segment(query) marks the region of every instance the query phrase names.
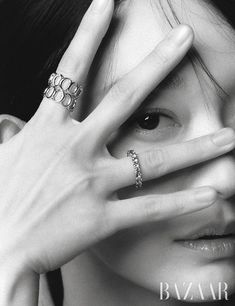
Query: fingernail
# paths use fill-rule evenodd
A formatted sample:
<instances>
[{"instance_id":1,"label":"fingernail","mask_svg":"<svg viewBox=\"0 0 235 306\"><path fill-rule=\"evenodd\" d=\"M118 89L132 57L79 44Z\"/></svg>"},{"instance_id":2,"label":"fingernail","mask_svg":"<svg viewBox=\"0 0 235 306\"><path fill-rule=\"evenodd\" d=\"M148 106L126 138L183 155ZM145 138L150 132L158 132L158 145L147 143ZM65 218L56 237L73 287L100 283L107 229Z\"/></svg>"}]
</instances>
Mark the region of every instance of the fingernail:
<instances>
[{"instance_id":1,"label":"fingernail","mask_svg":"<svg viewBox=\"0 0 235 306\"><path fill-rule=\"evenodd\" d=\"M225 128L217 132L213 137L212 135L212 140L216 146L222 147L230 144L234 142L235 142L235 132L230 128Z\"/></svg>"},{"instance_id":2,"label":"fingernail","mask_svg":"<svg viewBox=\"0 0 235 306\"><path fill-rule=\"evenodd\" d=\"M214 189L206 187L202 187L201 189L200 187L200 191L197 191L196 197L198 201L200 201L202 203L208 203L209 205L214 203L216 201L217 195L216 191Z\"/></svg>"},{"instance_id":3,"label":"fingernail","mask_svg":"<svg viewBox=\"0 0 235 306\"><path fill-rule=\"evenodd\" d=\"M93 0L92 5L91 4L92 9L99 11L100 11L104 10L107 5L108 0Z\"/></svg>"},{"instance_id":4,"label":"fingernail","mask_svg":"<svg viewBox=\"0 0 235 306\"><path fill-rule=\"evenodd\" d=\"M181 46L192 36L192 31L190 27L183 25L181 25L174 29L173 29L170 35L173 40L176 44L176 45L180 47Z\"/></svg>"}]
</instances>

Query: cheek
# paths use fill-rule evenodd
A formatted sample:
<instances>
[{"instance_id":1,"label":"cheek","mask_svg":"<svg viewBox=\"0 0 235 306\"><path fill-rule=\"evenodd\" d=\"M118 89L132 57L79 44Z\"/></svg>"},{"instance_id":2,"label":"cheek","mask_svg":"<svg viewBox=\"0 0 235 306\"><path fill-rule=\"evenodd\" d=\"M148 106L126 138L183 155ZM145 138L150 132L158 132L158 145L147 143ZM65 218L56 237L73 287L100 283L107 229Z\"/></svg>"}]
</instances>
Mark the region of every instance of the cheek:
<instances>
[{"instance_id":1,"label":"cheek","mask_svg":"<svg viewBox=\"0 0 235 306\"><path fill-rule=\"evenodd\" d=\"M122 231L103 241L96 246L93 251L108 268L115 273L143 287L154 289L155 285L161 280L161 267L168 267L168 262L164 260L164 254L169 253L170 247L170 242L163 230L167 229L167 224L161 224L155 225L145 225Z\"/></svg>"},{"instance_id":2,"label":"cheek","mask_svg":"<svg viewBox=\"0 0 235 306\"><path fill-rule=\"evenodd\" d=\"M177 221L172 225L170 220L161 222L146 224L119 232L98 244L93 250L102 262L117 274L141 286L158 292L159 282L169 281L173 274L176 279L183 269L185 262L185 257L180 268L176 268L179 264L179 259L183 255L176 253L172 236L175 230L180 223L177 226ZM136 192L134 185L119 191L118 194L119 198L127 198L139 196L152 193L166 193L181 189L182 180L180 181L177 177L169 176L168 179L163 179L145 183L145 187L140 191ZM174 257L171 256L174 252Z\"/></svg>"}]
</instances>

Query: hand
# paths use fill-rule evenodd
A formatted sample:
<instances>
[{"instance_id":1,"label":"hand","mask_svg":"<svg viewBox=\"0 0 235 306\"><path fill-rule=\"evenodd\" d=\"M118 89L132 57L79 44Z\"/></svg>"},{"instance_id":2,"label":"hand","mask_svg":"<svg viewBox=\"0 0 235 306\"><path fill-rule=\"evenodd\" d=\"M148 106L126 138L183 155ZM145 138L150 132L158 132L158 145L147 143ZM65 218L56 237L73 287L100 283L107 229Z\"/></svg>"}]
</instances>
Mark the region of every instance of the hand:
<instances>
[{"instance_id":1,"label":"hand","mask_svg":"<svg viewBox=\"0 0 235 306\"><path fill-rule=\"evenodd\" d=\"M212 188L206 187L164 195L151 195L124 200L111 200L111 195L120 188L134 184L133 166L130 158L117 159L111 156L106 148L106 142L109 137L138 107L144 99L181 60L193 42L193 33L189 27L181 25L176 28L135 68L114 85L96 109L82 122L74 124L66 109L52 101L44 98L36 114L15 137L0 147L0 185L2 189L0 196L0 237L2 258L17 258L23 267L38 273L44 273L63 265L88 247L121 229L147 222L157 221L206 208L216 201L216 193ZM152 179L173 171L211 159L226 153L234 148L235 142L234 132L230 129L224 129L220 134L210 135L184 143L173 145L159 149L155 147L152 151L139 153L144 180ZM79 82L84 80L99 45L109 25L113 10L113 0L106 0L106 7L100 10L93 5L88 10L74 38L59 64L57 72Z\"/></svg>"}]
</instances>

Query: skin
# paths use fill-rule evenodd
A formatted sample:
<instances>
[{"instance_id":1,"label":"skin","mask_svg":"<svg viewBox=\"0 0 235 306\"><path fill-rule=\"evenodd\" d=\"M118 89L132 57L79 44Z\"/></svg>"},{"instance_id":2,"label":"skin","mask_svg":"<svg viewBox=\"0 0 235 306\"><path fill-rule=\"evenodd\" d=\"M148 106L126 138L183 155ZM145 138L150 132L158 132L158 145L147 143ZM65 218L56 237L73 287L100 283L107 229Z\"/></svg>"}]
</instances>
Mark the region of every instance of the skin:
<instances>
[{"instance_id":1,"label":"skin","mask_svg":"<svg viewBox=\"0 0 235 306\"><path fill-rule=\"evenodd\" d=\"M5 189L0 194L0 238L1 242L0 257L0 302L1 306L30 305L38 305L39 275L60 267L93 246L92 253L108 263L105 242L99 246L99 242L116 233L131 227L136 234L136 227L148 223L146 235L155 224L190 213L215 205L214 211L220 213L218 202L222 194L211 186L196 187L167 194L161 186L161 194L154 193L143 195L144 189L137 196L128 189L119 193L120 200L115 192L133 184L133 165L128 157L118 158L117 143L114 132L124 123L150 93L176 66L183 58L193 42L193 33L190 27L184 25L174 28L132 71L128 73L112 87L97 108L82 122L72 120L67 109L45 96L36 113L25 125L22 121L9 115L1 115L0 184ZM150 188L153 182L146 182L176 171L218 158L234 149L235 145L235 134L233 128L217 129L214 133L182 143L161 146L157 145L145 152L138 153L146 187ZM85 80L97 49L108 27L113 11L113 0L95 0L87 12L73 40L59 63L57 71L79 83ZM102 276L111 281L104 273L93 273L92 278L96 287L100 284L103 290L100 301L92 300L91 285L83 287L84 283L79 286L83 293L74 299L74 294L78 293L75 287L69 285L69 281L79 285L72 276L82 275L82 270L73 269L74 274L64 275L67 297L68 289L75 289L65 303L111 305L129 304L124 295L117 297L119 285L129 293L131 288L122 281L111 290L98 278ZM129 271L125 268L124 252L119 258L119 265L115 265L121 275L122 265L133 286L139 282L136 298L141 302L146 302L146 292L151 292L151 283L147 281L146 274L138 275L134 273L133 264L137 259L133 256ZM158 249L162 247L167 240L159 241ZM117 260L113 257L109 267ZM138 295L143 292L142 301ZM173 128L181 126L174 123ZM84 275L89 276L87 268ZM143 271L144 265L138 265ZM125 132L121 128L120 135Z\"/></svg>"},{"instance_id":2,"label":"skin","mask_svg":"<svg viewBox=\"0 0 235 306\"><path fill-rule=\"evenodd\" d=\"M139 195L170 193L188 188L206 185L215 188L220 196L215 205L205 210L166 221L144 225L121 231L100 243L67 265L62 269L65 282L65 297L66 305L77 305L75 301L81 301L87 305L105 305L155 305L159 303L158 293L159 289L159 282L169 282L171 289L174 283L190 282L202 284L206 299L211 300L211 294L208 287L209 282L216 286L220 282L228 282L230 293L235 291L235 274L234 257L215 261L206 259L199 253L180 246L174 240L185 237L191 232L209 223L235 220L234 198L235 190L235 158L232 153L216 159L144 184L144 188L139 191ZM173 1L175 10L182 22L189 23L195 30L195 46L201 55L208 68L220 85L229 93L230 97L222 101L211 81L197 64L197 77L189 60L185 59L176 69L183 83L170 87L163 83L155 95L144 104L144 109L153 108L162 108L171 112L170 119L162 116L160 126L153 130L147 131L130 122L117 133L110 142L109 148L112 155L119 158L124 157L128 149L133 148L139 153L156 146L161 147L165 145L188 140L214 132L225 126L235 128L234 101L235 64L234 59L235 48L233 31L229 26L218 21L218 15L214 16L209 9L198 2L190 0L183 4L186 14L182 13L179 1ZM111 81L110 64L112 63L112 76L115 80L124 75L134 67L147 55L170 29L160 9L149 1L134 0L123 4L117 15L119 22L119 28L109 41L104 43L90 77L89 92L84 97L83 102L91 101L90 111L96 107L106 92L104 85L108 87ZM120 191L118 197L123 198L136 197L136 191L131 187ZM198 291L196 287L192 292L195 301L200 302ZM171 296L176 298L175 290L170 289ZM102 57L100 69L96 68ZM113 53L113 44L117 44ZM86 281L90 286L83 286ZM170 14L166 5L165 10Z\"/></svg>"}]
</instances>

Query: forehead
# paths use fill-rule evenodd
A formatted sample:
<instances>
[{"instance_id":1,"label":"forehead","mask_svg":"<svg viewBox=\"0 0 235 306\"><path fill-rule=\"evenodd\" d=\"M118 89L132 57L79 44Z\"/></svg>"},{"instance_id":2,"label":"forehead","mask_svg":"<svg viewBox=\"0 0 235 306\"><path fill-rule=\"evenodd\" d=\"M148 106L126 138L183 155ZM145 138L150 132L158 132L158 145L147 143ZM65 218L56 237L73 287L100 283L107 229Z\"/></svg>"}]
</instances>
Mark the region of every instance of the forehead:
<instances>
[{"instance_id":1,"label":"forehead","mask_svg":"<svg viewBox=\"0 0 235 306\"><path fill-rule=\"evenodd\" d=\"M111 38L111 42L104 50L104 55L100 71L101 75L100 81L103 87L108 86L113 79L115 80L120 78L132 69L148 55L165 36L171 29L170 23L174 26L177 24L173 15L175 13L181 23L185 23L191 25L195 33L195 40L194 45L203 59L211 73L224 89L228 91L233 87L235 80L235 63L234 59L235 53L235 37L234 32L231 28L206 1L189 0L185 1L179 0L171 0L172 8L170 8L167 0L124 0L116 14L118 25L116 32Z\"/></svg>"}]
</instances>

